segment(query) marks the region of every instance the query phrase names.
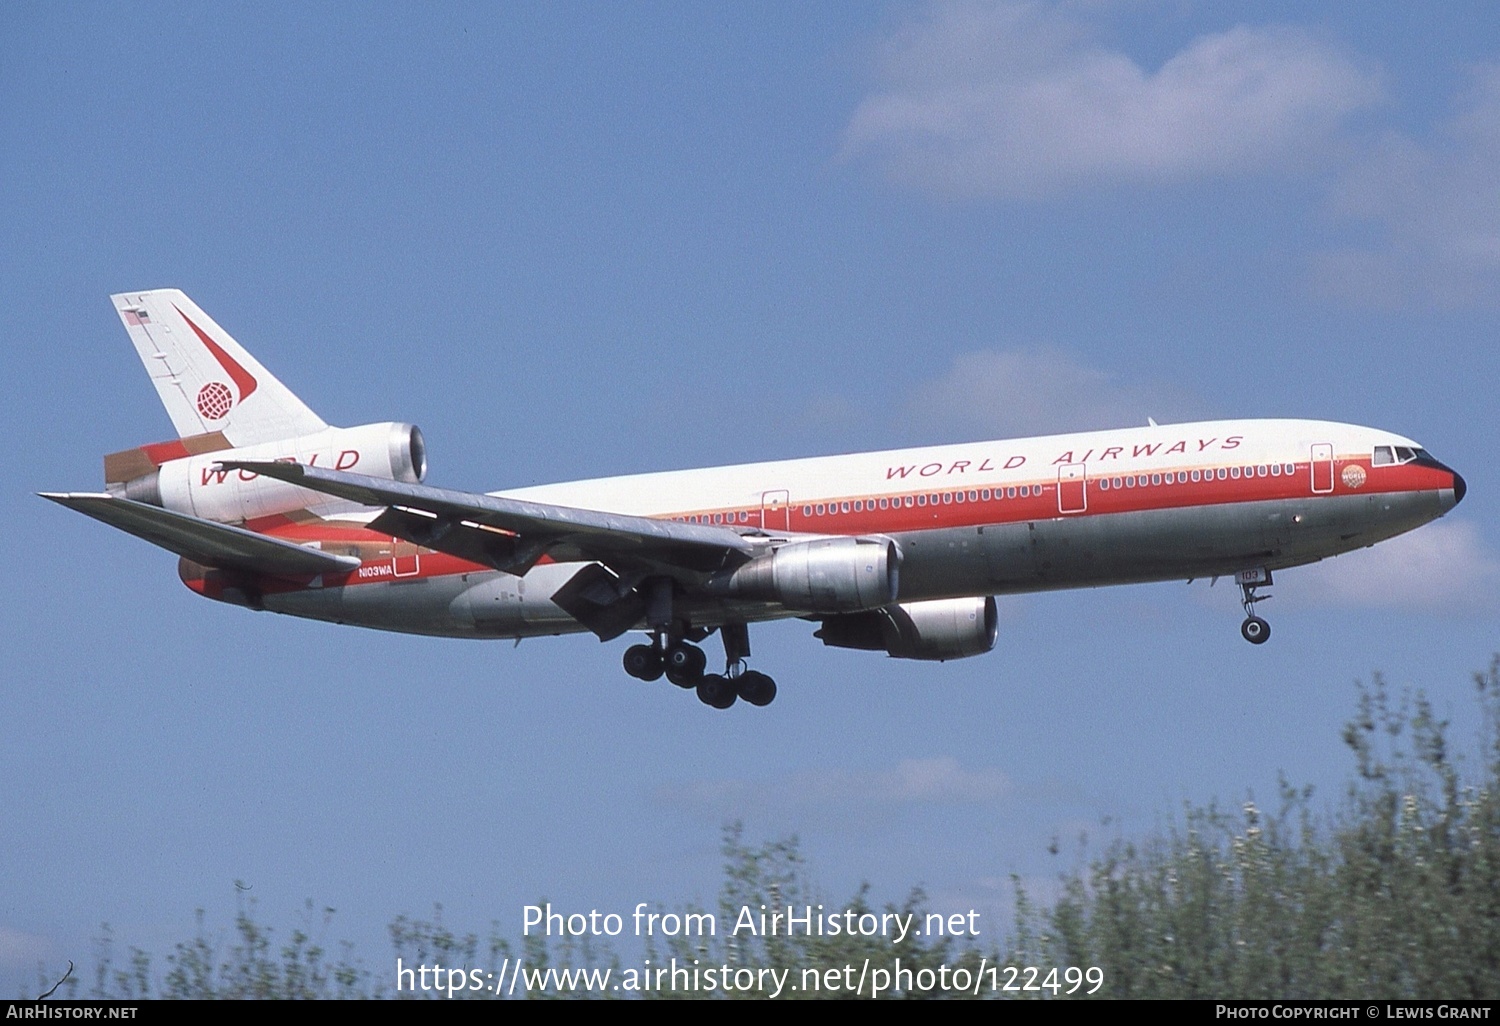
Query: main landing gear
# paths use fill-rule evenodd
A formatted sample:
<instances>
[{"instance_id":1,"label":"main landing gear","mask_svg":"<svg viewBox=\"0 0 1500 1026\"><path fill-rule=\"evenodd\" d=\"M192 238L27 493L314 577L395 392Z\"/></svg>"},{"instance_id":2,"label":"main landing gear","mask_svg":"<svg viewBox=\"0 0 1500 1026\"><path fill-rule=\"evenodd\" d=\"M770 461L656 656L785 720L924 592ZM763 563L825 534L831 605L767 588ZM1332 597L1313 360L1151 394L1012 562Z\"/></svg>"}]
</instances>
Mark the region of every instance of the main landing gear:
<instances>
[{"instance_id":1,"label":"main landing gear","mask_svg":"<svg viewBox=\"0 0 1500 1026\"><path fill-rule=\"evenodd\" d=\"M706 673L707 657L702 649L686 640L679 632L654 630L652 644L636 644L627 649L623 657L624 670L631 676L646 681L654 681L664 676L673 684L684 689L694 689L702 702L717 709L727 709L740 699L756 706L766 706L774 700L778 689L775 682L769 675L747 668L746 661L749 655L748 628L742 624L730 624L719 628L725 649L726 668L724 674Z\"/></svg>"},{"instance_id":2,"label":"main landing gear","mask_svg":"<svg viewBox=\"0 0 1500 1026\"><path fill-rule=\"evenodd\" d=\"M1246 641L1258 645L1265 643L1270 637L1270 625L1266 620L1256 615L1254 610L1255 604L1273 596L1256 594L1256 588L1263 586L1269 586L1273 583L1270 571L1263 568L1258 568L1254 570L1242 571L1236 574L1236 582L1240 587L1242 594L1242 604L1246 617L1241 626L1241 633Z\"/></svg>"}]
</instances>

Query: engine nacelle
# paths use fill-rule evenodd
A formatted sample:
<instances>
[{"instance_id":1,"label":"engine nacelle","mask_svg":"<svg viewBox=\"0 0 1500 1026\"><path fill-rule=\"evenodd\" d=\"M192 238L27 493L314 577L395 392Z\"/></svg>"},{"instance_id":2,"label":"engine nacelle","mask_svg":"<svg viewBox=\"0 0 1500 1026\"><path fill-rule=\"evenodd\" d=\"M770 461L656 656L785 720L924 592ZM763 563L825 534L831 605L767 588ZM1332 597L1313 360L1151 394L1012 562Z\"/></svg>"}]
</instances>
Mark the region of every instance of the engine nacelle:
<instances>
[{"instance_id":1,"label":"engine nacelle","mask_svg":"<svg viewBox=\"0 0 1500 1026\"><path fill-rule=\"evenodd\" d=\"M426 472L426 446L420 429L410 424L389 422L344 429L333 428L293 439L204 452L164 462L155 470L123 482L110 482L110 490L116 494L218 522L239 523L265 516L304 510L325 513L334 508L351 508L350 502L245 471L228 471L217 466L223 460L283 460L409 483L420 483ZM159 447L148 447L140 451L148 454Z\"/></svg>"},{"instance_id":2,"label":"engine nacelle","mask_svg":"<svg viewBox=\"0 0 1500 1026\"><path fill-rule=\"evenodd\" d=\"M896 658L941 661L985 654L993 649L998 633L996 605L992 596L902 603L864 612L826 618L815 635L828 646L883 651Z\"/></svg>"},{"instance_id":3,"label":"engine nacelle","mask_svg":"<svg viewBox=\"0 0 1500 1026\"><path fill-rule=\"evenodd\" d=\"M872 609L893 602L899 592L900 549L892 539L881 537L835 537L787 544L709 581L708 591L723 596L776 602L795 610L833 613Z\"/></svg>"}]
</instances>

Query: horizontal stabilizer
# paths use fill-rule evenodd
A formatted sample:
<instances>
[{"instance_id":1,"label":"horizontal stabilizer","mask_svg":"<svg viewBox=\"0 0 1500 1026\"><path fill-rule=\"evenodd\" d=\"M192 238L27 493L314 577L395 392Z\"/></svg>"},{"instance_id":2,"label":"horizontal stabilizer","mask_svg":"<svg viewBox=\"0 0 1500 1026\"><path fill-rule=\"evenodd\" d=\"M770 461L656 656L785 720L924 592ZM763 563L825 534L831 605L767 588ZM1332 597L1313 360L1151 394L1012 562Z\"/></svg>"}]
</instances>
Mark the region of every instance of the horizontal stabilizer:
<instances>
[{"instance_id":1,"label":"horizontal stabilizer","mask_svg":"<svg viewBox=\"0 0 1500 1026\"><path fill-rule=\"evenodd\" d=\"M326 553L302 545L109 494L77 493L39 493L41 496L206 566L248 571L253 573L293 577L350 571L361 565L358 557Z\"/></svg>"}]
</instances>

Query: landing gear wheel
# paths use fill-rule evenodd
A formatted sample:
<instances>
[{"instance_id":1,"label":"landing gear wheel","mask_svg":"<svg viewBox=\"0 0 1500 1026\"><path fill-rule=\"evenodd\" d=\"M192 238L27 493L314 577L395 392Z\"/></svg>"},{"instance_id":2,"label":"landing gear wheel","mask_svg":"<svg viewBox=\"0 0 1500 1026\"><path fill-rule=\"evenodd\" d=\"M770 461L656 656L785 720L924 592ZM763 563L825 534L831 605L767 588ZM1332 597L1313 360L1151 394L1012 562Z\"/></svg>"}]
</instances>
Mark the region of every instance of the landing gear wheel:
<instances>
[{"instance_id":1,"label":"landing gear wheel","mask_svg":"<svg viewBox=\"0 0 1500 1026\"><path fill-rule=\"evenodd\" d=\"M1257 588L1269 586L1273 583L1270 569L1262 567L1239 571L1236 576L1242 595L1242 607L1247 617L1241 625L1241 632L1246 641L1258 645L1265 643L1270 637L1270 625L1254 613L1256 604L1272 596L1257 594Z\"/></svg>"},{"instance_id":2,"label":"landing gear wheel","mask_svg":"<svg viewBox=\"0 0 1500 1026\"><path fill-rule=\"evenodd\" d=\"M700 700L706 704L718 709L727 709L735 703L737 696L735 682L719 674L710 674L702 677L696 686L697 694Z\"/></svg>"},{"instance_id":3,"label":"landing gear wheel","mask_svg":"<svg viewBox=\"0 0 1500 1026\"><path fill-rule=\"evenodd\" d=\"M622 660L625 671L631 676L644 681L655 681L663 675L664 669L662 656L652 645L638 644L627 649Z\"/></svg>"},{"instance_id":4,"label":"landing gear wheel","mask_svg":"<svg viewBox=\"0 0 1500 1026\"><path fill-rule=\"evenodd\" d=\"M694 687L703 677L703 672L707 662L705 653L701 649L689 644L679 642L666 649L663 659L666 676L671 683L684 688Z\"/></svg>"},{"instance_id":5,"label":"landing gear wheel","mask_svg":"<svg viewBox=\"0 0 1500 1026\"><path fill-rule=\"evenodd\" d=\"M758 671L749 670L743 673L733 681L739 697L749 703L758 707L769 705L777 695L777 686L771 677Z\"/></svg>"}]
</instances>

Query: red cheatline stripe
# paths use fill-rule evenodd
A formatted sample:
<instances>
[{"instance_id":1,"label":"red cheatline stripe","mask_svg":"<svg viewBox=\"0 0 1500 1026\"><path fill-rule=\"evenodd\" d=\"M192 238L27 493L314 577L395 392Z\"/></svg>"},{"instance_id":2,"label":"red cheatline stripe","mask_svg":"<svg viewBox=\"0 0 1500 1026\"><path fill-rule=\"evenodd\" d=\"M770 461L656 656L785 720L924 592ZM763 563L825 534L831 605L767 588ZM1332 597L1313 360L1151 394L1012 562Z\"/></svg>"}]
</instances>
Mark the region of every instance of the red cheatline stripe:
<instances>
[{"instance_id":1,"label":"red cheatline stripe","mask_svg":"<svg viewBox=\"0 0 1500 1026\"><path fill-rule=\"evenodd\" d=\"M192 455L180 439L163 442L148 444L140 448L157 467L167 462Z\"/></svg>"},{"instance_id":2,"label":"red cheatline stripe","mask_svg":"<svg viewBox=\"0 0 1500 1026\"><path fill-rule=\"evenodd\" d=\"M1099 479L1126 475L1102 475L1088 477L1088 511L1069 514L1058 513L1056 481L1026 481L1026 485L1043 484L1043 495L931 505L803 517L801 502L790 507L792 530L826 534L864 534L1012 523L1055 518L1076 519L1121 512L1220 505L1241 502L1304 498L1314 501L1326 495L1310 493L1310 465L1302 463L1293 474L1247 478L1100 489ZM1432 468L1413 466L1370 468L1368 458L1335 459L1333 495L1434 490L1452 487L1447 474ZM390 538L357 525L339 526L329 522L291 523L273 527L265 517L268 535L301 542L317 540L390 544ZM485 571L489 568L425 548L420 550L420 573L404 580ZM351 575L324 575L325 587L391 582L392 577L361 578ZM1342 481L1342 470L1352 464L1366 469L1366 484L1353 489ZM266 579L267 591L298 591L302 585ZM952 487L921 492L927 496L957 493ZM733 525L741 525L739 509L712 511L735 515ZM751 509L749 524L759 523L759 510ZM892 502L904 500L904 494L889 497ZM879 496L862 500L868 505L878 501Z\"/></svg>"},{"instance_id":3,"label":"red cheatline stripe","mask_svg":"<svg viewBox=\"0 0 1500 1026\"><path fill-rule=\"evenodd\" d=\"M193 330L237 386L241 403L257 389L257 380L227 354L213 339L178 309L178 312Z\"/></svg>"}]
</instances>

